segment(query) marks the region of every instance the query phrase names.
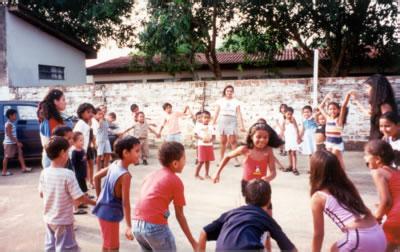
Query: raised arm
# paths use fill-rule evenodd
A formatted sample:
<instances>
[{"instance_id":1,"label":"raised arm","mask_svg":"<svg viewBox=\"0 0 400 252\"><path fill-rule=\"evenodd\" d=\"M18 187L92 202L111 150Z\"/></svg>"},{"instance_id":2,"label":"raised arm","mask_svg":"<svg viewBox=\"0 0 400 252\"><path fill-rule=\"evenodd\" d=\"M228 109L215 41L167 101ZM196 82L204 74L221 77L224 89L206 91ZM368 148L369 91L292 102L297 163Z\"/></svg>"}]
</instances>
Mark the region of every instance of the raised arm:
<instances>
[{"instance_id":1,"label":"raised arm","mask_svg":"<svg viewBox=\"0 0 400 252\"><path fill-rule=\"evenodd\" d=\"M353 91L349 91L346 95L340 110L339 121L339 126L344 126L344 121L346 114L347 107L350 100L351 95L355 92Z\"/></svg>"},{"instance_id":2,"label":"raised arm","mask_svg":"<svg viewBox=\"0 0 400 252\"><path fill-rule=\"evenodd\" d=\"M320 104L318 106L319 111L322 113L325 118L329 118L329 116L328 114L325 110L325 106L326 102L332 98L332 93L328 93L324 98Z\"/></svg>"},{"instance_id":3,"label":"raised arm","mask_svg":"<svg viewBox=\"0 0 400 252\"><path fill-rule=\"evenodd\" d=\"M237 148L224 157L220 164L216 174L214 175L213 180L214 183L218 183L220 179L220 175L222 171L226 165L229 161L231 159L241 155L247 151L247 147L245 146L241 146Z\"/></svg>"}]
</instances>

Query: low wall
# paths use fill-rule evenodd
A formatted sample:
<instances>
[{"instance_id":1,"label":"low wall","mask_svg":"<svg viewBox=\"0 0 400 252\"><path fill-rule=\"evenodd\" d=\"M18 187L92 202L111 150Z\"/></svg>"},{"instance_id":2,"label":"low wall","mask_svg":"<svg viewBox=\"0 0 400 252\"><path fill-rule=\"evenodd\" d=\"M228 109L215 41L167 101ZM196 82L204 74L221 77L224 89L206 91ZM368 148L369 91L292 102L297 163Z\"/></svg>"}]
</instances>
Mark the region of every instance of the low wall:
<instances>
[{"instance_id":1,"label":"low wall","mask_svg":"<svg viewBox=\"0 0 400 252\"><path fill-rule=\"evenodd\" d=\"M62 86L58 87L65 92L68 104L66 113L75 114L79 103L89 102L95 105L106 104L109 112L116 112L117 120L122 128L129 127L132 121L130 105L135 102L151 121L159 127L163 116L162 104L169 101L173 106L173 110L179 111L187 104L194 113L203 107L213 114L216 102L222 95L223 88L229 84L235 86L235 97L241 101L241 108L246 128L263 116L273 127L279 117L278 108L281 103L285 103L294 108L295 112L295 117L299 123L302 121L301 108L306 105L312 105L312 79L307 77L302 79L270 79L215 81L187 82L139 83L121 83L96 85L90 84L71 86ZM344 138L347 144L347 149L360 149L361 145L366 142L369 132L369 119L351 102L349 108L348 121L344 130ZM362 90L362 84L368 77L351 77L347 78L319 78L319 101L329 92L333 92L336 101L341 102L346 92L351 89ZM36 100L42 100L50 87L32 87L30 88L9 88L9 99ZM189 144L192 140L193 121L189 118L184 118L181 122L182 131L184 135L185 143ZM400 76L393 76L388 78L396 89L400 92ZM151 136L153 143L162 140L156 140ZM241 133L241 140L244 141L244 134ZM366 106L366 97L363 102Z\"/></svg>"}]
</instances>

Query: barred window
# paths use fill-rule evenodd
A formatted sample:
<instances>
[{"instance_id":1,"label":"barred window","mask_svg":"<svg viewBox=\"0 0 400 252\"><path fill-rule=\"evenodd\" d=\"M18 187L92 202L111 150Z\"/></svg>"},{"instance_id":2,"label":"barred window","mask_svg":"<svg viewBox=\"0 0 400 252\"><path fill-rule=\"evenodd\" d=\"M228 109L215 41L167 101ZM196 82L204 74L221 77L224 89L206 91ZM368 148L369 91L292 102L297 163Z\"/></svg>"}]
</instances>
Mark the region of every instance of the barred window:
<instances>
[{"instance_id":1,"label":"barred window","mask_svg":"<svg viewBox=\"0 0 400 252\"><path fill-rule=\"evenodd\" d=\"M65 67L53 66L43 65L39 65L39 79L48 80L63 80L65 79L64 72Z\"/></svg>"}]
</instances>

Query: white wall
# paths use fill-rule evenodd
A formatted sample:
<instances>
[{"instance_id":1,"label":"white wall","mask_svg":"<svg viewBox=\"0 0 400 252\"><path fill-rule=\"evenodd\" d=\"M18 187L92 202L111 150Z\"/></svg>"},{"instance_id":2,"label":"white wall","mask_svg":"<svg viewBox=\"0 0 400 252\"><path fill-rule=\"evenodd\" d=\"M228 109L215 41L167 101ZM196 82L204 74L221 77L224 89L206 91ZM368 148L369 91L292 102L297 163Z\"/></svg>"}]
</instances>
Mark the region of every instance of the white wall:
<instances>
[{"instance_id":1,"label":"white wall","mask_svg":"<svg viewBox=\"0 0 400 252\"><path fill-rule=\"evenodd\" d=\"M82 84L86 83L85 54L82 52L68 45L54 37L42 31L18 17L6 11L6 34L8 73L10 86L21 87L45 85L47 86L56 85L63 85ZM64 67L65 80L39 80L38 64Z\"/></svg>"}]
</instances>

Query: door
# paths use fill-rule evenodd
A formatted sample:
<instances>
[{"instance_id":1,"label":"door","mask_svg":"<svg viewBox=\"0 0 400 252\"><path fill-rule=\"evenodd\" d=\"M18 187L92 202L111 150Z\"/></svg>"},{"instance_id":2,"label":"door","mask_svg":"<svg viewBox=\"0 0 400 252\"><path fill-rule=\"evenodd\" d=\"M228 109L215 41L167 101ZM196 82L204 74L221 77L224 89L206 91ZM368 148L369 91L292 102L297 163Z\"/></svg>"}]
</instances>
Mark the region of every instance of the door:
<instances>
[{"instance_id":1,"label":"door","mask_svg":"<svg viewBox=\"0 0 400 252\"><path fill-rule=\"evenodd\" d=\"M23 145L23 149L24 157L36 157L40 156L42 152L42 148L40 139L39 128L39 123L37 119L37 113L36 115L37 106L34 104L31 105L27 104L20 104L22 105L16 104L18 105L14 105L16 110L18 114L17 121L17 136L19 140Z\"/></svg>"}]
</instances>

